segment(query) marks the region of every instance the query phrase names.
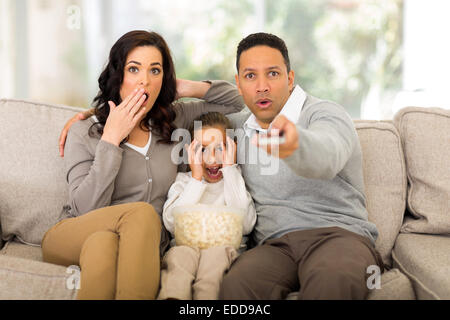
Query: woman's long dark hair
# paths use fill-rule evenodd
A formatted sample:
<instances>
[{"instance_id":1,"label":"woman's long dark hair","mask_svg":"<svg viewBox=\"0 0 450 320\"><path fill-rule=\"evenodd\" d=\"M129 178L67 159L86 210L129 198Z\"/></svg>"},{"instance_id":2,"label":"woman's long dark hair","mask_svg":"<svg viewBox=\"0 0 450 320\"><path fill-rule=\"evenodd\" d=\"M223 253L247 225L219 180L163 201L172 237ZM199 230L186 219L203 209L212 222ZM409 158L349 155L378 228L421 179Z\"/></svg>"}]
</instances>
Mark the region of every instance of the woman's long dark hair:
<instances>
[{"instance_id":1,"label":"woman's long dark hair","mask_svg":"<svg viewBox=\"0 0 450 320\"><path fill-rule=\"evenodd\" d=\"M129 53L137 47L148 46L153 46L159 50L163 59L163 80L160 93L153 107L140 124L141 129L148 131L154 130L159 134L160 138L157 142L168 144L172 143L171 138L172 133L176 128L173 123L176 116L173 105L176 95L176 76L173 62L170 51L164 39L158 33L138 30L132 31L124 35L115 43L111 49L108 63L98 79L99 87L99 92L92 102L95 109L95 114L99 122L93 125L98 125L97 132L103 135L103 129L110 112L108 101L112 101L118 106L122 101L120 94L120 89L123 82L125 64ZM91 136L91 129L89 133Z\"/></svg>"}]
</instances>

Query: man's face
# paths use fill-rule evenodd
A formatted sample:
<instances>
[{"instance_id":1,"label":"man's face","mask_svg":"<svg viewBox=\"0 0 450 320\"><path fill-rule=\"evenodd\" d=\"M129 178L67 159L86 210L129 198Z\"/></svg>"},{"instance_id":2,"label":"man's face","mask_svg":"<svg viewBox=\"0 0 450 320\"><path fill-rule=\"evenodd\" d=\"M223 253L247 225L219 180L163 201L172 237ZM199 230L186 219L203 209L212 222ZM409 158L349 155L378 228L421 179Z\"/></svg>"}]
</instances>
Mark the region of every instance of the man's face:
<instances>
[{"instance_id":1,"label":"man's face","mask_svg":"<svg viewBox=\"0 0 450 320\"><path fill-rule=\"evenodd\" d=\"M241 53L239 65L239 71L236 77L236 82L239 92L243 97L246 104L255 116L261 127L266 129L281 110L288 99L293 88L294 82L294 72L291 70L288 74L286 65L280 51L276 49L262 45L253 47Z\"/></svg>"}]
</instances>

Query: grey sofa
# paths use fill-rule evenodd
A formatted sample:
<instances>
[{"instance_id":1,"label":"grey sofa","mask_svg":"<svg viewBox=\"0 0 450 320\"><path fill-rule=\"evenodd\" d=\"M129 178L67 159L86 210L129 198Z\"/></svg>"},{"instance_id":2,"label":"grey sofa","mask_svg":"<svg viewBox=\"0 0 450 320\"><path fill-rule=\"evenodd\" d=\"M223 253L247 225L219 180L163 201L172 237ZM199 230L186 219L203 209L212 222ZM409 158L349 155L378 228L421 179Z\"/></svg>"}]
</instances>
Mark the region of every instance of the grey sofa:
<instances>
[{"instance_id":1,"label":"grey sofa","mask_svg":"<svg viewBox=\"0 0 450 320\"><path fill-rule=\"evenodd\" d=\"M450 299L450 111L439 109L406 108L400 111L392 121L371 121L355 120L355 126L359 135L364 157L364 173L369 219L377 225L380 235L376 244L388 269L381 277L381 287L370 291L368 299ZM14 100L0 100L0 299L76 299L77 290L74 284L74 268L43 263L40 245L44 233L57 221L67 197L67 189L63 166L63 159L59 157L58 146L59 133L66 121L82 109ZM286 298L294 299L297 293L292 293Z\"/></svg>"}]
</instances>

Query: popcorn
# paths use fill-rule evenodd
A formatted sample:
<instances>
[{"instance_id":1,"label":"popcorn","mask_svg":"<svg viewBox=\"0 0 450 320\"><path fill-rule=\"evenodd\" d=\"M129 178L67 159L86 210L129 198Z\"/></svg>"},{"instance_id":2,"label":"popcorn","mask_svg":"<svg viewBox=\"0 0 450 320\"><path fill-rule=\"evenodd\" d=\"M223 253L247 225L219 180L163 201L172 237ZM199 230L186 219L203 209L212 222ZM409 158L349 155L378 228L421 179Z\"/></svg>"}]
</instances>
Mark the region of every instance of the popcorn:
<instances>
[{"instance_id":1,"label":"popcorn","mask_svg":"<svg viewBox=\"0 0 450 320\"><path fill-rule=\"evenodd\" d=\"M243 221L242 214L230 207L216 207L210 206L199 205L195 206L174 208L175 224L175 240L177 245L185 245L202 249L218 246L229 245L237 249L239 248L242 238L242 225Z\"/></svg>"}]
</instances>

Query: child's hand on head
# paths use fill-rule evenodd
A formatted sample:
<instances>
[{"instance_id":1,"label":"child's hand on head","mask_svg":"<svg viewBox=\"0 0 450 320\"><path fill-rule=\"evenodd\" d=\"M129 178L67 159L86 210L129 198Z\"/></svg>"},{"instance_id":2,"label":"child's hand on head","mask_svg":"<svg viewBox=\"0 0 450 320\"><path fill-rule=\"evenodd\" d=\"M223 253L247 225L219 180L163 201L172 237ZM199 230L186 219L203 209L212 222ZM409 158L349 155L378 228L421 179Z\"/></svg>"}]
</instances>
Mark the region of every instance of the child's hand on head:
<instances>
[{"instance_id":1,"label":"child's hand on head","mask_svg":"<svg viewBox=\"0 0 450 320\"><path fill-rule=\"evenodd\" d=\"M186 150L187 148L188 154L189 163L192 173L192 177L200 181L201 181L203 176L202 155L202 146L199 141L198 142L195 138L191 143L190 145L185 144Z\"/></svg>"},{"instance_id":2,"label":"child's hand on head","mask_svg":"<svg viewBox=\"0 0 450 320\"><path fill-rule=\"evenodd\" d=\"M222 141L222 150L226 151L222 153L223 157L222 161L223 167L227 167L232 165L236 163L236 146L235 142L231 138L227 136L226 139L226 149Z\"/></svg>"}]
</instances>

